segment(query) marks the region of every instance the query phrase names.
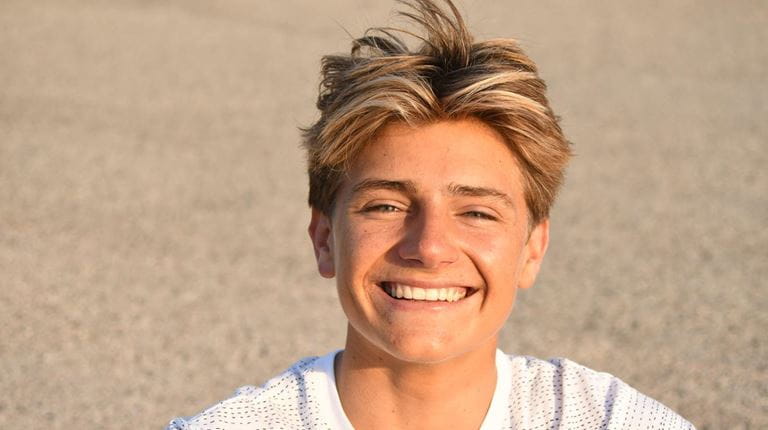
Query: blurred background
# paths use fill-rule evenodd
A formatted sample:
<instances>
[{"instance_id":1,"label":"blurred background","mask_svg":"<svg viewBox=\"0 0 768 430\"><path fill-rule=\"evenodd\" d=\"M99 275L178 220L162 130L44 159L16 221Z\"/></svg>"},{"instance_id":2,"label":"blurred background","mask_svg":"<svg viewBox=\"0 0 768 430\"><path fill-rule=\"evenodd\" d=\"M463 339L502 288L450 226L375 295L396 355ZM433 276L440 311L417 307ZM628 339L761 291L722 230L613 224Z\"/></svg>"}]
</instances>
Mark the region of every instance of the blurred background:
<instances>
[{"instance_id":1,"label":"blurred background","mask_svg":"<svg viewBox=\"0 0 768 430\"><path fill-rule=\"evenodd\" d=\"M161 428L174 416L195 414L246 384L259 384L303 356L324 354L344 345L345 319L336 302L334 284L318 277L307 234L306 182L298 129L317 118L314 108L321 55L348 51L350 38L372 25L397 24L392 2L367 0L280 1L210 0L39 1L1 0L0 7L0 383L0 428ZM459 3L477 37L517 37L537 63L549 84L552 104L577 152L552 218L553 232L549 255L536 287L520 293L513 315L500 338L505 352L543 357L565 356L594 369L610 372L682 414L700 429L768 429L768 228L768 4L762 1L464 1Z\"/></svg>"}]
</instances>

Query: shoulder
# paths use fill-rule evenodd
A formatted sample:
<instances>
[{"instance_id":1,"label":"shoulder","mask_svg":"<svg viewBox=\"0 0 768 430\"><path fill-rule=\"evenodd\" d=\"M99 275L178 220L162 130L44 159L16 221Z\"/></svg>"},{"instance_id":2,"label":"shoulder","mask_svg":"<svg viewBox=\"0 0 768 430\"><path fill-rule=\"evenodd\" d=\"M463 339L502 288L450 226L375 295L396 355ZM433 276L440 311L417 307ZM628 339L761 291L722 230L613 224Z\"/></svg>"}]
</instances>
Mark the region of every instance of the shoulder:
<instances>
[{"instance_id":1,"label":"shoulder","mask_svg":"<svg viewBox=\"0 0 768 430\"><path fill-rule=\"evenodd\" d=\"M191 430L216 429L234 430L241 429L302 428L306 420L309 409L307 392L308 388L307 377L313 370L320 357L308 357L297 362L285 371L271 379L262 386L245 386L238 389L233 396L215 405L192 417L173 419L165 430Z\"/></svg>"},{"instance_id":2,"label":"shoulder","mask_svg":"<svg viewBox=\"0 0 768 430\"><path fill-rule=\"evenodd\" d=\"M563 427L577 429L613 429L636 428L676 429L693 429L692 425L675 412L658 402L644 395L613 375L593 370L565 358L543 360L531 357L509 356L512 385L510 392L509 406L511 417L525 426L546 423L552 428Z\"/></svg>"}]
</instances>

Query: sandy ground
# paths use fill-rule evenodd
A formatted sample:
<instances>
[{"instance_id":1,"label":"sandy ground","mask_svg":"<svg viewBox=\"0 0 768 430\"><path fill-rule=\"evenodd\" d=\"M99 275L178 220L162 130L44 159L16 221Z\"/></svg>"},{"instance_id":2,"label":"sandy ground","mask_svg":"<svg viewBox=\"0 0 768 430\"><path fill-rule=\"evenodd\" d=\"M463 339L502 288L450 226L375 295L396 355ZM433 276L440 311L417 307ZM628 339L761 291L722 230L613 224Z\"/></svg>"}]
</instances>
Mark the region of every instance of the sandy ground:
<instances>
[{"instance_id":1,"label":"sandy ground","mask_svg":"<svg viewBox=\"0 0 768 430\"><path fill-rule=\"evenodd\" d=\"M161 428L172 416L192 414L230 394L239 385L260 383L304 355L320 354L342 346L345 323L332 284L318 278L306 232L305 180L297 127L311 123L320 55L346 50L350 33L390 20L391 2L366 0L298 1L0 1L0 364L0 429ZM768 429L768 228L768 48L768 5L761 1L718 2L466 1L462 5L478 35L518 37L538 62L551 88L551 98L577 153L554 215L551 251L537 286L522 293L500 342L508 353L567 357L618 376L687 417L701 429Z\"/></svg>"}]
</instances>

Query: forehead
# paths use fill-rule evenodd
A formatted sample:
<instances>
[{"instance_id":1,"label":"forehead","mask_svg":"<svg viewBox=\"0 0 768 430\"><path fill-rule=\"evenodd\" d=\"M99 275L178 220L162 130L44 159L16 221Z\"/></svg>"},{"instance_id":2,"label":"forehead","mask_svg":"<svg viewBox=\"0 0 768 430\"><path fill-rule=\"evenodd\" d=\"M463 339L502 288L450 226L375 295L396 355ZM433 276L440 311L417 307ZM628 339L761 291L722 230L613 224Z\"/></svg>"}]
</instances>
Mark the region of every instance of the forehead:
<instances>
[{"instance_id":1,"label":"forehead","mask_svg":"<svg viewBox=\"0 0 768 430\"><path fill-rule=\"evenodd\" d=\"M466 119L439 122L413 127L400 123L393 123L382 129L373 141L363 147L351 163L344 185L354 187L358 182L372 179L410 181L418 187L429 187L465 185L469 186L503 188L506 192L521 191L521 175L517 160L501 135L492 128L478 120Z\"/></svg>"}]
</instances>

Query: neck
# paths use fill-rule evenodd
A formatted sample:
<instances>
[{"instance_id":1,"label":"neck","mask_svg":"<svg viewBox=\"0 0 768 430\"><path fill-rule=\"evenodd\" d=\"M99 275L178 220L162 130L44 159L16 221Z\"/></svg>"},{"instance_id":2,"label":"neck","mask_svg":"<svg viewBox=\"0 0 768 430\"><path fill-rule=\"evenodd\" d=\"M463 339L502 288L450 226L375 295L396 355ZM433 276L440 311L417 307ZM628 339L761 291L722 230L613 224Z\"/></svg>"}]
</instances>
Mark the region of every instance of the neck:
<instances>
[{"instance_id":1,"label":"neck","mask_svg":"<svg viewBox=\"0 0 768 430\"><path fill-rule=\"evenodd\" d=\"M376 429L475 429L479 428L488 410L496 385L496 371L495 362L496 338L490 339L486 344L472 351L435 363L412 362L399 359L369 344L350 327L344 352L337 357L335 368L337 387L344 411L355 428Z\"/></svg>"}]
</instances>

